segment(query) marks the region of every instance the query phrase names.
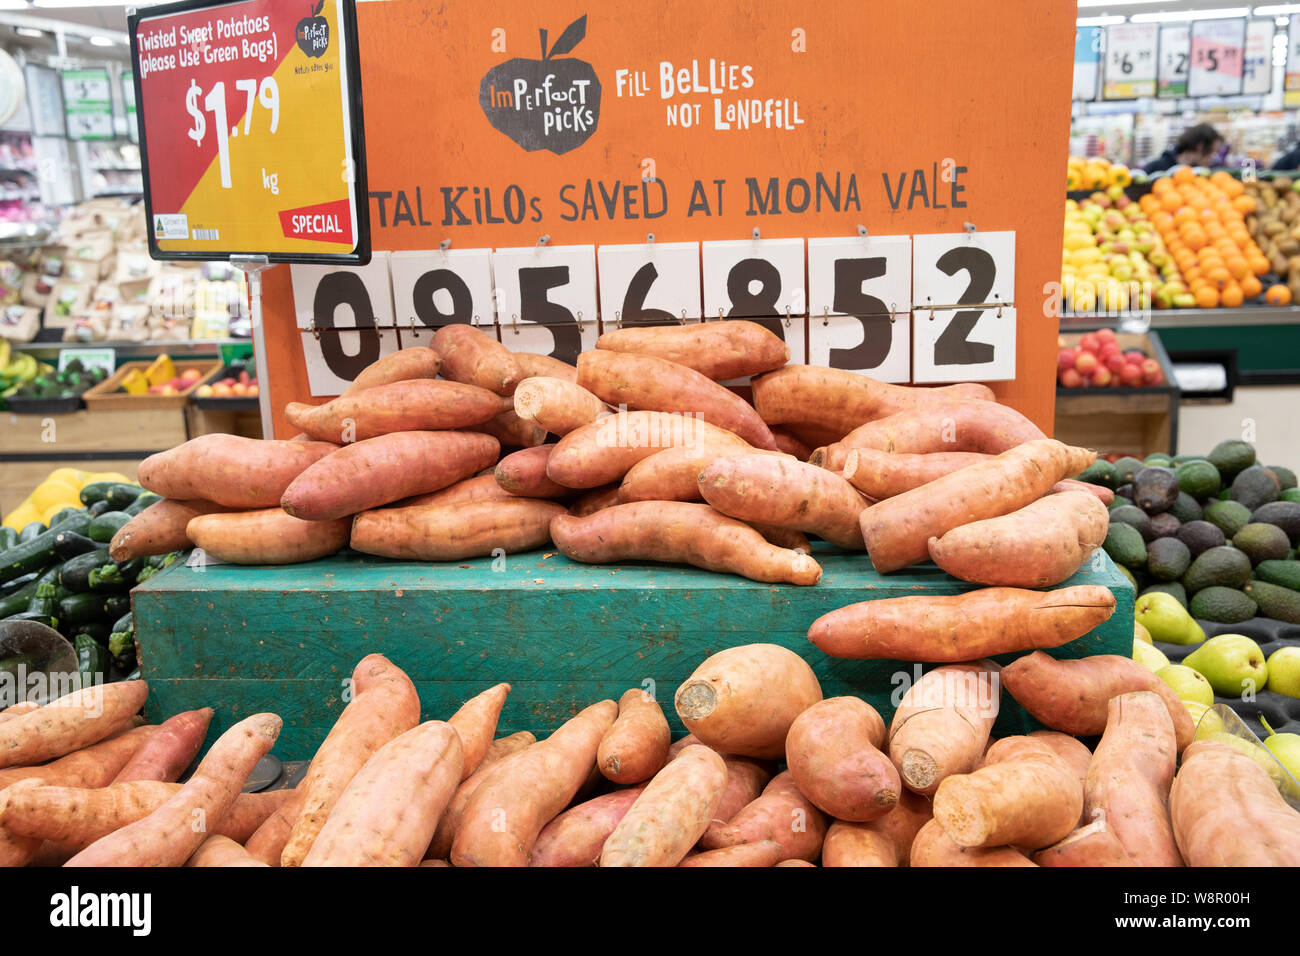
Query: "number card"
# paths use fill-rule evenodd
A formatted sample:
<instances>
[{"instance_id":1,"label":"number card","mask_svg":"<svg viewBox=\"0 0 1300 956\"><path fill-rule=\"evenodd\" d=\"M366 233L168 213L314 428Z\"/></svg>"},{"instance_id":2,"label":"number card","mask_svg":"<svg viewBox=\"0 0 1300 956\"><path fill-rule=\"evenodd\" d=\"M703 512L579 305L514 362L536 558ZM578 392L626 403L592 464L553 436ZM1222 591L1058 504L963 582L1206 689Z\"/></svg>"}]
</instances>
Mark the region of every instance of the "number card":
<instances>
[{"instance_id":1,"label":"number card","mask_svg":"<svg viewBox=\"0 0 1300 956\"><path fill-rule=\"evenodd\" d=\"M599 334L596 277L595 247L591 245L545 246L497 249L492 254L495 304L501 340L510 350L546 354L572 365L580 352L594 347Z\"/></svg>"},{"instance_id":2,"label":"number card","mask_svg":"<svg viewBox=\"0 0 1300 956\"><path fill-rule=\"evenodd\" d=\"M698 242L657 243L600 246L597 252L600 282L601 318L606 331L620 327L674 324L690 319L699 319L702 314L700 283L700 246Z\"/></svg>"},{"instance_id":3,"label":"number card","mask_svg":"<svg viewBox=\"0 0 1300 956\"><path fill-rule=\"evenodd\" d=\"M860 372L889 383L910 381L911 346L910 341L911 312L912 248L910 237L864 237L808 239L809 336L809 363Z\"/></svg>"},{"instance_id":4,"label":"number card","mask_svg":"<svg viewBox=\"0 0 1300 956\"><path fill-rule=\"evenodd\" d=\"M490 250L483 249L394 252L389 254L389 266L392 284L395 320L404 347L429 344L438 329L448 324L463 323L479 326L493 334L493 293Z\"/></svg>"},{"instance_id":5,"label":"number card","mask_svg":"<svg viewBox=\"0 0 1300 956\"><path fill-rule=\"evenodd\" d=\"M971 381L1009 380L1015 378L1016 310L1010 306L985 306L972 309L917 309L913 324L913 364L912 381L919 384Z\"/></svg>"},{"instance_id":6,"label":"number card","mask_svg":"<svg viewBox=\"0 0 1300 956\"><path fill-rule=\"evenodd\" d=\"M304 330L340 328L395 327L392 290L389 272L388 253L376 253L371 262L363 266L321 265L291 265L291 277L297 327ZM339 307L347 307L349 313L343 321L339 315Z\"/></svg>"},{"instance_id":7,"label":"number card","mask_svg":"<svg viewBox=\"0 0 1300 956\"><path fill-rule=\"evenodd\" d=\"M1163 98L1184 98L1187 94L1190 53L1190 26L1186 24L1170 24L1161 26L1159 37L1159 60L1157 90L1157 96Z\"/></svg>"},{"instance_id":8,"label":"number card","mask_svg":"<svg viewBox=\"0 0 1300 956\"><path fill-rule=\"evenodd\" d=\"M806 352L806 325L802 318L806 313L804 239L794 238L709 241L702 243L704 314L706 321L718 318L744 318L754 320L782 338L791 349L791 362L801 362Z\"/></svg>"},{"instance_id":9,"label":"number card","mask_svg":"<svg viewBox=\"0 0 1300 956\"><path fill-rule=\"evenodd\" d=\"M370 328L358 330L330 330L300 333L308 377L308 385L312 396L337 396L371 363L396 351L401 347L397 331L391 328Z\"/></svg>"}]
</instances>

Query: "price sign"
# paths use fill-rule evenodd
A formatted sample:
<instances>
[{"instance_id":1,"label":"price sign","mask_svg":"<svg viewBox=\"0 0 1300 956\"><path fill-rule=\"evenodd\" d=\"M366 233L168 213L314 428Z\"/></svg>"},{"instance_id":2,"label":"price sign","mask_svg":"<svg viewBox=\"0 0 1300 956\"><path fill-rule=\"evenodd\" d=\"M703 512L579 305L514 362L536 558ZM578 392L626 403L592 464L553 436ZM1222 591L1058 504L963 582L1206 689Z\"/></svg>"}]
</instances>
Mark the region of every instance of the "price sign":
<instances>
[{"instance_id":1,"label":"price sign","mask_svg":"<svg viewBox=\"0 0 1300 956\"><path fill-rule=\"evenodd\" d=\"M1077 27L1074 60L1073 99L1090 101L1096 98L1100 68L1102 44L1102 27Z\"/></svg>"},{"instance_id":2,"label":"price sign","mask_svg":"<svg viewBox=\"0 0 1300 956\"><path fill-rule=\"evenodd\" d=\"M676 242L600 246L598 250L599 281L602 318L607 328L673 324L702 317L702 305L700 286L700 247L698 242Z\"/></svg>"},{"instance_id":3,"label":"price sign","mask_svg":"<svg viewBox=\"0 0 1300 956\"><path fill-rule=\"evenodd\" d=\"M1190 61L1191 30L1188 24L1172 24L1161 26L1159 36L1159 57L1157 87L1157 96L1163 98L1178 98L1186 96Z\"/></svg>"},{"instance_id":4,"label":"price sign","mask_svg":"<svg viewBox=\"0 0 1300 956\"><path fill-rule=\"evenodd\" d=\"M389 260L395 315L403 347L418 345L428 346L437 330L445 325L462 323L489 328L493 322L493 292L490 249L440 250L390 253Z\"/></svg>"},{"instance_id":5,"label":"price sign","mask_svg":"<svg viewBox=\"0 0 1300 956\"><path fill-rule=\"evenodd\" d=\"M585 245L556 247L545 246L497 249L492 255L496 310L503 343L513 351L545 354L574 365L580 352L594 347L598 337L595 246Z\"/></svg>"},{"instance_id":6,"label":"price sign","mask_svg":"<svg viewBox=\"0 0 1300 956\"><path fill-rule=\"evenodd\" d=\"M129 139L133 142L138 142L138 129L136 111L134 78L129 74L123 73L120 78L121 82L121 91L126 114L127 132Z\"/></svg>"},{"instance_id":7,"label":"price sign","mask_svg":"<svg viewBox=\"0 0 1300 956\"><path fill-rule=\"evenodd\" d=\"M1188 80L1188 95L1192 97L1212 95L1236 95L1242 92L1246 22L1245 18L1228 20L1201 20L1192 22L1190 42L1190 68Z\"/></svg>"},{"instance_id":8,"label":"price sign","mask_svg":"<svg viewBox=\"0 0 1300 956\"><path fill-rule=\"evenodd\" d=\"M1253 19L1248 22L1246 34L1243 67L1243 94L1268 94L1272 87L1272 52L1275 27L1272 19Z\"/></svg>"},{"instance_id":9,"label":"price sign","mask_svg":"<svg viewBox=\"0 0 1300 956\"><path fill-rule=\"evenodd\" d=\"M260 254L275 262L368 261L369 223L355 37L355 0L309 0L293 4L268 0L188 0L148 9L129 18L151 252L159 259L225 259L237 254Z\"/></svg>"},{"instance_id":10,"label":"price sign","mask_svg":"<svg viewBox=\"0 0 1300 956\"><path fill-rule=\"evenodd\" d=\"M66 348L61 350L58 363L58 371L62 373L73 360L79 361L82 367L87 369L100 368L108 375L112 375L116 368L116 357L115 350L111 348Z\"/></svg>"},{"instance_id":11,"label":"price sign","mask_svg":"<svg viewBox=\"0 0 1300 956\"><path fill-rule=\"evenodd\" d=\"M113 115L110 78L107 70L99 69L63 71L61 78L67 133L70 139L92 140L113 138Z\"/></svg>"},{"instance_id":12,"label":"price sign","mask_svg":"<svg viewBox=\"0 0 1300 956\"><path fill-rule=\"evenodd\" d=\"M809 337L809 363L861 372L884 382L906 382L910 380L911 349L911 239L905 237L813 238L808 239Z\"/></svg>"},{"instance_id":13,"label":"price sign","mask_svg":"<svg viewBox=\"0 0 1300 956\"><path fill-rule=\"evenodd\" d=\"M1152 96L1156 92L1157 53L1159 34L1159 24L1125 23L1107 28L1106 37L1105 76L1103 87L1103 99L1129 99Z\"/></svg>"}]
</instances>

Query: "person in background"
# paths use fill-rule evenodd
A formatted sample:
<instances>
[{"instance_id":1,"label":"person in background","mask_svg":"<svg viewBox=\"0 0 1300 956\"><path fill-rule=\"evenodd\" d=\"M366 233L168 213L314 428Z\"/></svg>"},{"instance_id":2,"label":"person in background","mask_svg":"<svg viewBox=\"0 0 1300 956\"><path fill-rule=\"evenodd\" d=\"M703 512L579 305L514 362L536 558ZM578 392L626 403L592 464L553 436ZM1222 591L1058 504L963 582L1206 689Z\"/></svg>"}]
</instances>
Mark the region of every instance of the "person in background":
<instances>
[{"instance_id":1,"label":"person in background","mask_svg":"<svg viewBox=\"0 0 1300 956\"><path fill-rule=\"evenodd\" d=\"M1162 172L1178 165L1200 166L1209 165L1225 141L1211 125L1203 123L1184 130L1173 147L1167 149L1161 154L1143 165L1142 169L1148 173Z\"/></svg>"},{"instance_id":2,"label":"person in background","mask_svg":"<svg viewBox=\"0 0 1300 956\"><path fill-rule=\"evenodd\" d=\"M1284 153L1272 164L1271 169L1279 171L1295 170L1300 167L1300 141L1291 147L1291 149Z\"/></svg>"}]
</instances>

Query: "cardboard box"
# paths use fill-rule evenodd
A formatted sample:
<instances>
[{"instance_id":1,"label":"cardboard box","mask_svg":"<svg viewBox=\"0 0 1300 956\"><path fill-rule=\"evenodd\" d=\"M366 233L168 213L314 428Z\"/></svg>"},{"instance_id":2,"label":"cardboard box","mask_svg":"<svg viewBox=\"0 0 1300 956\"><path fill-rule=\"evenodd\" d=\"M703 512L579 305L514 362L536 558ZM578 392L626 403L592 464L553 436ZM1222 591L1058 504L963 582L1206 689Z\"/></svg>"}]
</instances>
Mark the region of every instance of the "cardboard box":
<instances>
[{"instance_id":1,"label":"cardboard box","mask_svg":"<svg viewBox=\"0 0 1300 956\"><path fill-rule=\"evenodd\" d=\"M93 289L92 283L60 280L54 287L49 296L44 311L44 327L54 329L63 329L75 323L77 315L87 310Z\"/></svg>"},{"instance_id":2,"label":"cardboard box","mask_svg":"<svg viewBox=\"0 0 1300 956\"><path fill-rule=\"evenodd\" d=\"M20 304L6 306L0 313L0 337L12 342L24 343L32 340L40 329L41 319L40 309Z\"/></svg>"}]
</instances>

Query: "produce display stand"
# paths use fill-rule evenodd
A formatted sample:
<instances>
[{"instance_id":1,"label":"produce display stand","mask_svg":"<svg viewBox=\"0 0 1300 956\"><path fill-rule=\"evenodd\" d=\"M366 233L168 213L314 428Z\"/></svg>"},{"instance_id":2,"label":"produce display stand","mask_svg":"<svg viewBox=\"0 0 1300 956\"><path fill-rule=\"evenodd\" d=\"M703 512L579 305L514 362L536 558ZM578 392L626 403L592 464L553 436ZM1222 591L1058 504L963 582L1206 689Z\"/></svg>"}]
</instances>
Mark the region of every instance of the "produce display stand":
<instances>
[{"instance_id":1,"label":"produce display stand","mask_svg":"<svg viewBox=\"0 0 1300 956\"><path fill-rule=\"evenodd\" d=\"M543 736L592 701L618 697L630 687L652 687L678 737L685 732L670 702L676 689L708 655L732 646L757 641L788 646L811 663L827 696L860 695L888 718L919 665L885 660L857 661L830 658L808 642L807 629L821 614L858 601L904 596L956 594L975 589L928 564L887 576L877 575L864 555L814 549L825 573L817 586L769 585L686 567L627 562L616 566L578 565L552 550L438 565L379 560L351 553L281 568L210 565L201 570L177 563L132 592L142 671L151 688L147 711L151 720L206 705L216 710L207 741L250 713L273 710L286 721L274 753L282 760L309 759L343 708L346 681L358 659L381 652L405 670L418 688L426 719L445 719L469 697L504 679L513 685L500 721L500 734L526 729ZM1058 657L1132 653L1134 591L1101 551L1098 571L1091 562L1061 587L1094 583L1113 590L1118 606L1109 620L1078 640L1049 652ZM1038 726L1005 694L995 736L1027 732Z\"/></svg>"}]
</instances>

